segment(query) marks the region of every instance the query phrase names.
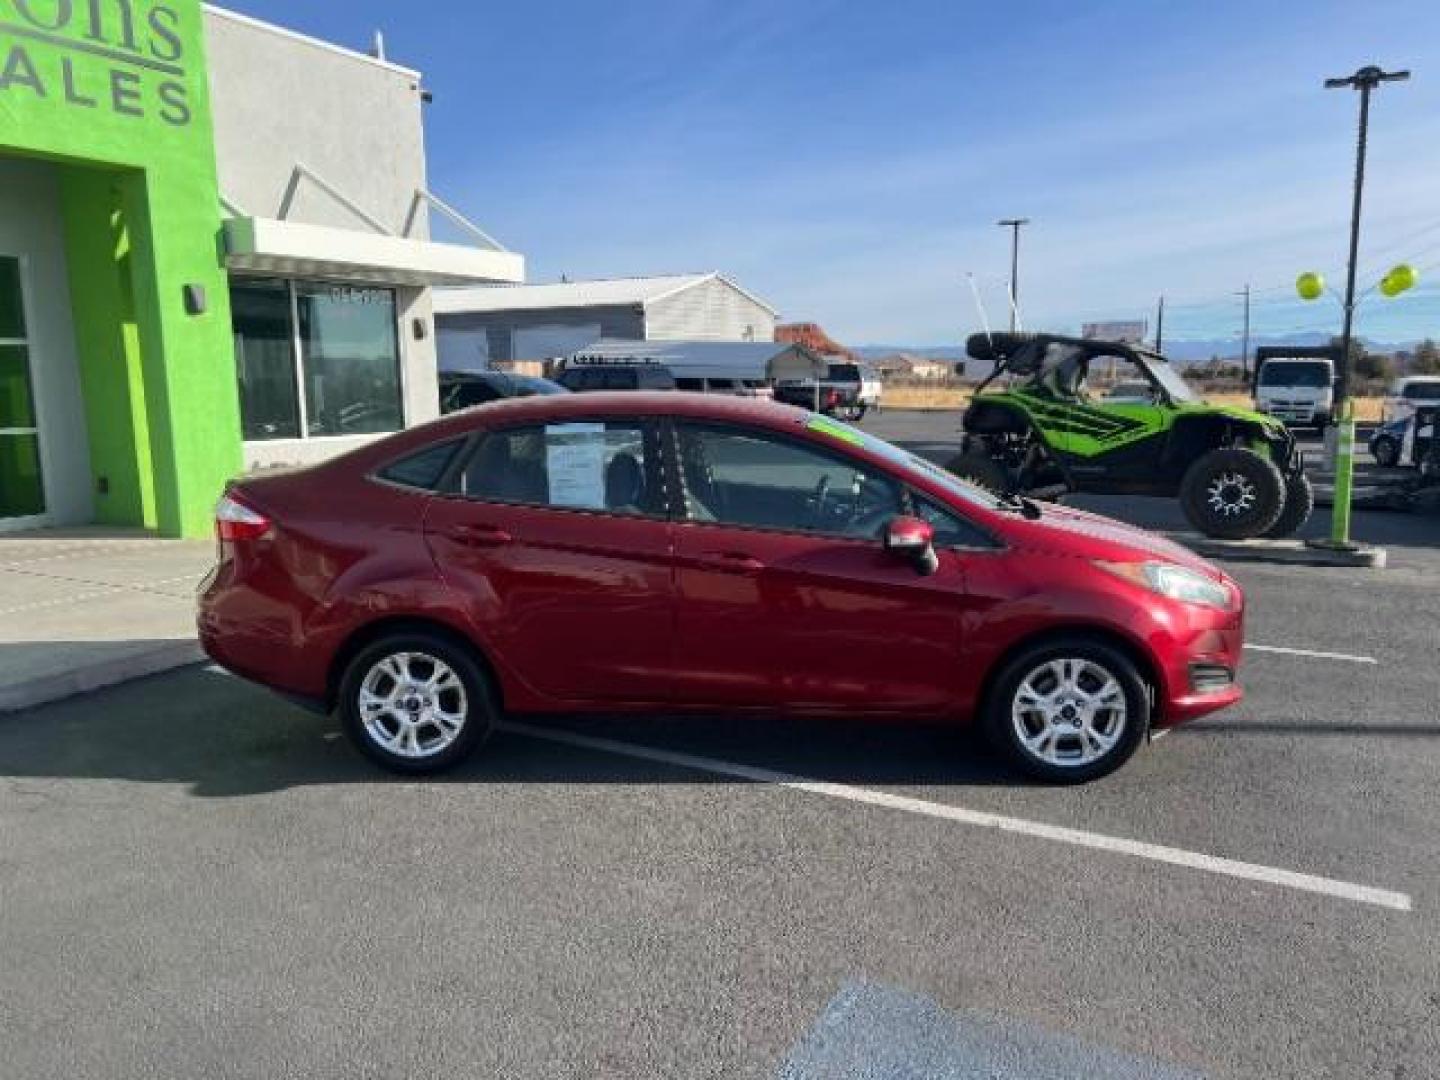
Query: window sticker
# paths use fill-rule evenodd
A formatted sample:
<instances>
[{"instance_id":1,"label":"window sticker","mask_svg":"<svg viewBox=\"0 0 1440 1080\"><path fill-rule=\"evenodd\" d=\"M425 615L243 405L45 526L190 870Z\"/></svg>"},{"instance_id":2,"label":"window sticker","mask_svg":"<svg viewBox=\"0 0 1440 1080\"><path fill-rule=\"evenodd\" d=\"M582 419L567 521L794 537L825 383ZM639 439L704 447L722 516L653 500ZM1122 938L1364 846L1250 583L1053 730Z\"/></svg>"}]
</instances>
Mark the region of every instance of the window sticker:
<instances>
[{"instance_id":1,"label":"window sticker","mask_svg":"<svg viewBox=\"0 0 1440 1080\"><path fill-rule=\"evenodd\" d=\"M864 446L864 441L861 435L845 426L826 417L816 415L807 424L808 430L857 446Z\"/></svg>"},{"instance_id":2,"label":"window sticker","mask_svg":"<svg viewBox=\"0 0 1440 1080\"><path fill-rule=\"evenodd\" d=\"M545 430L550 505L589 509L605 509L606 432L604 423L572 423L547 426Z\"/></svg>"}]
</instances>

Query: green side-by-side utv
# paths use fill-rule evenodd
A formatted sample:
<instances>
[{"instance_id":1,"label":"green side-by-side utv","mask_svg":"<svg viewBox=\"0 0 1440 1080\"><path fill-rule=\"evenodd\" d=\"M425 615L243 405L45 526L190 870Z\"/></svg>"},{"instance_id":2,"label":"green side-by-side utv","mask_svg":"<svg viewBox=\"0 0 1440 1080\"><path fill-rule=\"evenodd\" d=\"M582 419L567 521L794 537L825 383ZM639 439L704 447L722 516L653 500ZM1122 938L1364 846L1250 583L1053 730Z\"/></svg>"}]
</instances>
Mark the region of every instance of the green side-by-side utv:
<instances>
[{"instance_id":1,"label":"green side-by-side utv","mask_svg":"<svg viewBox=\"0 0 1440 1080\"><path fill-rule=\"evenodd\" d=\"M1082 492L1178 496L1190 524L1208 536L1227 539L1290 536L1306 522L1315 502L1294 437L1281 422L1252 411L1208 404L1191 389L1163 356L1134 345L1037 333L996 333L971 336L966 349L974 359L994 362L994 372L980 385L965 415L963 452L947 465L954 474L1002 494ZM1107 400L1090 392L1090 374L1114 374L1130 383L1144 382L1149 391Z\"/></svg>"}]
</instances>

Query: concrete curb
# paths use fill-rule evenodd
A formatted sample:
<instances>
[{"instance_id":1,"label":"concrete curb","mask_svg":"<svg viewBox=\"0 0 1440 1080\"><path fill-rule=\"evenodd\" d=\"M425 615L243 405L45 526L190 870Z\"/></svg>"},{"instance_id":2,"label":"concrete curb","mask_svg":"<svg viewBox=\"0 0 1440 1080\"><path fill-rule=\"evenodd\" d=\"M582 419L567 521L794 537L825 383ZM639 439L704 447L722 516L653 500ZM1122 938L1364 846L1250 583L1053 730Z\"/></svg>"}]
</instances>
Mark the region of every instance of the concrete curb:
<instances>
[{"instance_id":1,"label":"concrete curb","mask_svg":"<svg viewBox=\"0 0 1440 1080\"><path fill-rule=\"evenodd\" d=\"M19 712L129 681L202 662L206 657L197 641L177 640L143 652L0 688L0 714Z\"/></svg>"},{"instance_id":2,"label":"concrete curb","mask_svg":"<svg viewBox=\"0 0 1440 1080\"><path fill-rule=\"evenodd\" d=\"M1347 551L1312 547L1302 541L1291 539L1255 539L1239 541L1220 540L1191 533L1168 533L1169 537L1207 558L1294 565L1372 569L1383 569L1387 563L1387 551L1382 548L1363 546Z\"/></svg>"}]
</instances>

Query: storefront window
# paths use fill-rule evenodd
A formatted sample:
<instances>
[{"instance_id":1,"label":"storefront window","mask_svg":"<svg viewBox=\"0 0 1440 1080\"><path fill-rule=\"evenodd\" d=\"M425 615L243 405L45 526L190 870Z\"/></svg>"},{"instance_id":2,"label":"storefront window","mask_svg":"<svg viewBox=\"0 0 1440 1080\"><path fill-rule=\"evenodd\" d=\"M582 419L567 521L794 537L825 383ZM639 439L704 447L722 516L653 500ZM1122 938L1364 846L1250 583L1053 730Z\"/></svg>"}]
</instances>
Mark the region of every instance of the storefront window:
<instances>
[{"instance_id":1,"label":"storefront window","mask_svg":"<svg viewBox=\"0 0 1440 1080\"><path fill-rule=\"evenodd\" d=\"M301 283L295 286L304 366L309 434L314 435L343 435L394 431L403 426L394 293L385 289Z\"/></svg>"},{"instance_id":2,"label":"storefront window","mask_svg":"<svg viewBox=\"0 0 1440 1080\"><path fill-rule=\"evenodd\" d=\"M232 283L231 293L234 333L244 439L248 441L299 437L301 432L291 317L292 310L288 283L283 281L247 280Z\"/></svg>"},{"instance_id":3,"label":"storefront window","mask_svg":"<svg viewBox=\"0 0 1440 1080\"><path fill-rule=\"evenodd\" d=\"M347 285L262 279L236 279L231 289L244 436L247 441L379 433L398 430L404 426L395 294L391 290Z\"/></svg>"}]
</instances>

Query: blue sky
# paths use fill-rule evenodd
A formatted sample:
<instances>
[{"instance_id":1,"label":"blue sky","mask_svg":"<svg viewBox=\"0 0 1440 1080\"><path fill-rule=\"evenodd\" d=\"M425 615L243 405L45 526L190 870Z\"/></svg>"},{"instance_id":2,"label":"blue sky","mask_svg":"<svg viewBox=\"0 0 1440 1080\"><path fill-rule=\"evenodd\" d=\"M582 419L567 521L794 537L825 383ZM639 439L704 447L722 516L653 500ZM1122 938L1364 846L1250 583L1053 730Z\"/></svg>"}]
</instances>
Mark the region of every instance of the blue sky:
<instances>
[{"instance_id":1,"label":"blue sky","mask_svg":"<svg viewBox=\"0 0 1440 1080\"><path fill-rule=\"evenodd\" d=\"M1412 82L1382 88L1374 103L1362 286L1403 257L1423 269L1424 286L1401 301L1368 300L1362 310L1360 332L1386 340L1440 332L1440 2L1070 0L1066 2L691 0L481 4L469 0L232 0L238 10L360 49L382 28L393 60L421 69L436 98L427 115L432 187L529 260L531 280L721 269L774 303L786 318L817 320L847 343L951 344L978 324L965 275L972 272L994 322L1004 321L1009 241L997 218L1028 215L1020 283L1026 325L1065 329L1091 319L1146 317L1162 290L1170 297L1166 337L1223 337L1239 330L1239 287L1255 285L1257 334L1337 327L1336 303L1300 304L1287 283L1309 268L1342 285L1357 102L1354 92L1322 90L1322 80L1372 62L1416 71Z\"/></svg>"}]
</instances>

